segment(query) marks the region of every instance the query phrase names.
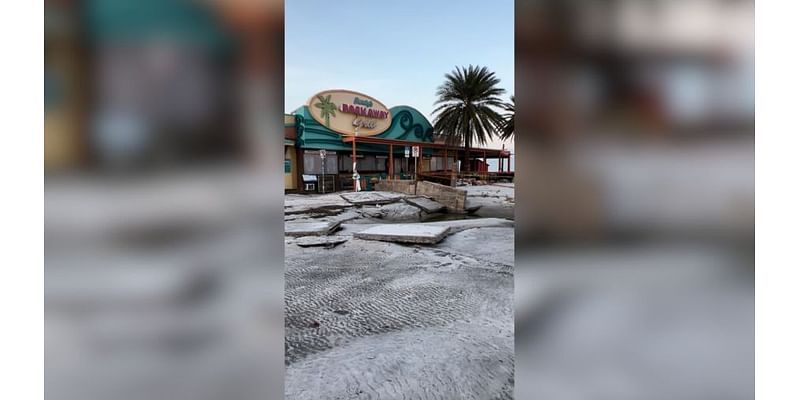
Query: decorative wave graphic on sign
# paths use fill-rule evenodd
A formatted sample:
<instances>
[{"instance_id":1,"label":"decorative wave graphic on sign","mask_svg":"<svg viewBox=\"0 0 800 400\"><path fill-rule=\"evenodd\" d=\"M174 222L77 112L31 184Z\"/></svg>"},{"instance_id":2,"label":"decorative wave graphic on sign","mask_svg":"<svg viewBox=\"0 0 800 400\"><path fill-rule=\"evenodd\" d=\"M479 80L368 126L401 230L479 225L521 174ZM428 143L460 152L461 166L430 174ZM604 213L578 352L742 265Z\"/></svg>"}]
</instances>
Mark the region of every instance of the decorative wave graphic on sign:
<instances>
[{"instance_id":1,"label":"decorative wave graphic on sign","mask_svg":"<svg viewBox=\"0 0 800 400\"><path fill-rule=\"evenodd\" d=\"M432 128L425 128L422 124L414 122L414 117L410 111L405 109L396 112L393 108L392 112L393 114L393 119L392 124L388 130L390 132L394 130L397 124L402 129L402 133L396 139L407 140L409 135L413 132L414 136L420 141L425 141L434 142Z\"/></svg>"}]
</instances>

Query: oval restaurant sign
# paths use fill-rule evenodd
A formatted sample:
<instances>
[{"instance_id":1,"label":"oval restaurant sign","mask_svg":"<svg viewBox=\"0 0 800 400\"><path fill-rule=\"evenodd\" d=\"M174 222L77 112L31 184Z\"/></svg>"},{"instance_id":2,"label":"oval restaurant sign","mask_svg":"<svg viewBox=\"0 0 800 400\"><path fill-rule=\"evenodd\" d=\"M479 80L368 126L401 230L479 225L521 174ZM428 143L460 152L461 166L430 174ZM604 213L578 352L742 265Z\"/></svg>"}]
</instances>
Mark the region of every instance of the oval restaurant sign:
<instances>
[{"instance_id":1,"label":"oval restaurant sign","mask_svg":"<svg viewBox=\"0 0 800 400\"><path fill-rule=\"evenodd\" d=\"M326 90L311 97L307 104L311 115L318 123L336 132L346 135L354 135L357 127L359 136L370 136L380 134L389 128L391 124L391 113L385 105L372 97L356 92L345 90Z\"/></svg>"}]
</instances>

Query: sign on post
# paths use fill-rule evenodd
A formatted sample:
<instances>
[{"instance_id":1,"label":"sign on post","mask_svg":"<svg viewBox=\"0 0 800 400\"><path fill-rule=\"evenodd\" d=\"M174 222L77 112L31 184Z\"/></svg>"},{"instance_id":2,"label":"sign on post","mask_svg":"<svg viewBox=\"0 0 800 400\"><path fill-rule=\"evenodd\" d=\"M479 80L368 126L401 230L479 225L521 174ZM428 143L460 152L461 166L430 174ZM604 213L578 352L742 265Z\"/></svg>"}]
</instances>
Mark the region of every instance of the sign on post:
<instances>
[{"instance_id":1,"label":"sign on post","mask_svg":"<svg viewBox=\"0 0 800 400\"><path fill-rule=\"evenodd\" d=\"M320 157L322 161L322 192L324 195L326 191L325 184L325 177L326 173L325 169L326 165L326 161L327 151L324 149L320 149L319 152Z\"/></svg>"},{"instance_id":2,"label":"sign on post","mask_svg":"<svg viewBox=\"0 0 800 400\"><path fill-rule=\"evenodd\" d=\"M405 153L404 151L405 158L409 158L410 156L410 148L409 146L405 146Z\"/></svg>"},{"instance_id":3,"label":"sign on post","mask_svg":"<svg viewBox=\"0 0 800 400\"><path fill-rule=\"evenodd\" d=\"M417 180L417 172L418 164L417 160L420 154L420 147L418 146L412 146L412 154L414 158L414 180Z\"/></svg>"}]
</instances>

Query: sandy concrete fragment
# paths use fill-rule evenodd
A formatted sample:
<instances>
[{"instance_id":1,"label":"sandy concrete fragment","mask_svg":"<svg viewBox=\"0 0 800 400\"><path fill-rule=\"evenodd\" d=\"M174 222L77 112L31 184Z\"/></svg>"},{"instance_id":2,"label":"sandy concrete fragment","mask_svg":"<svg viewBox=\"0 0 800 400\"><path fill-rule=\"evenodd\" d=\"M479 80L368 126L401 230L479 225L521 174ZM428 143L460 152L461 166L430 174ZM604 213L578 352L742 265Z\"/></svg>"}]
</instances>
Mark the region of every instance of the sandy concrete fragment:
<instances>
[{"instance_id":1,"label":"sandy concrete fragment","mask_svg":"<svg viewBox=\"0 0 800 400\"><path fill-rule=\"evenodd\" d=\"M354 206L337 194L326 194L324 195L286 195L284 201L284 214L288 215L291 214L332 211L340 210L349 207Z\"/></svg>"},{"instance_id":2,"label":"sandy concrete fragment","mask_svg":"<svg viewBox=\"0 0 800 400\"><path fill-rule=\"evenodd\" d=\"M332 247L345 242L350 238L346 236L335 235L333 236L305 236L297 238L293 243L301 247L308 247L319 246Z\"/></svg>"},{"instance_id":3,"label":"sandy concrete fragment","mask_svg":"<svg viewBox=\"0 0 800 400\"><path fill-rule=\"evenodd\" d=\"M420 209L411 205L400 202L386 205L379 208L372 215L388 221L419 221L421 217L421 213Z\"/></svg>"},{"instance_id":4,"label":"sandy concrete fragment","mask_svg":"<svg viewBox=\"0 0 800 400\"><path fill-rule=\"evenodd\" d=\"M315 236L328 235L334 231L341 223L337 221L322 221L318 222L290 222L285 224L285 235L290 236Z\"/></svg>"},{"instance_id":5,"label":"sandy concrete fragment","mask_svg":"<svg viewBox=\"0 0 800 400\"><path fill-rule=\"evenodd\" d=\"M469 218L467 219L453 220L429 222L424 223L424 225L431 225L449 227L450 229L449 233L453 233L469 229L477 228L498 227L514 227L514 221L508 219L498 218Z\"/></svg>"},{"instance_id":6,"label":"sandy concrete fragment","mask_svg":"<svg viewBox=\"0 0 800 400\"><path fill-rule=\"evenodd\" d=\"M405 199L406 202L412 205L421 209L426 212L431 213L435 213L444 210L445 206L440 203L425 197L410 197Z\"/></svg>"},{"instance_id":7,"label":"sandy concrete fragment","mask_svg":"<svg viewBox=\"0 0 800 400\"><path fill-rule=\"evenodd\" d=\"M377 192L373 191L371 192L345 192L340 194L341 198L354 205L367 205L388 204L400 200L403 195L387 192Z\"/></svg>"},{"instance_id":8,"label":"sandy concrete fragment","mask_svg":"<svg viewBox=\"0 0 800 400\"><path fill-rule=\"evenodd\" d=\"M447 235L449 228L445 226L439 226L427 224L380 224L359 232L354 233L354 237L361 239L370 240L411 243L434 244L439 242Z\"/></svg>"}]
</instances>

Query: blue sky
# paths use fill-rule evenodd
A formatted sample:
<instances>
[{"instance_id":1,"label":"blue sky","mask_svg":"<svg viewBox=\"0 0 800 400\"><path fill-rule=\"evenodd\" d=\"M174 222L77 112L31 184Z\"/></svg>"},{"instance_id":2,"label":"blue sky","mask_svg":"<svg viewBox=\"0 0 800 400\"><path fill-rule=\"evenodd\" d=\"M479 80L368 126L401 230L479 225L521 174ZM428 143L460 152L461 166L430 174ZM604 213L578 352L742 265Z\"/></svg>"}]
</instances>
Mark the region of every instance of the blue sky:
<instances>
[{"instance_id":1,"label":"blue sky","mask_svg":"<svg viewBox=\"0 0 800 400\"><path fill-rule=\"evenodd\" d=\"M285 7L285 111L290 112L305 103L311 95L324 89L345 88L369 94L389 106L408 105L416 108L431 119L436 88L442 83L444 74L453 70L455 66L482 65L494 71L501 81L500 86L507 90L505 100L514 92L514 4L512 0L488 1L469 0L461 1L430 0L390 1L342 0L287 0Z\"/></svg>"}]
</instances>

